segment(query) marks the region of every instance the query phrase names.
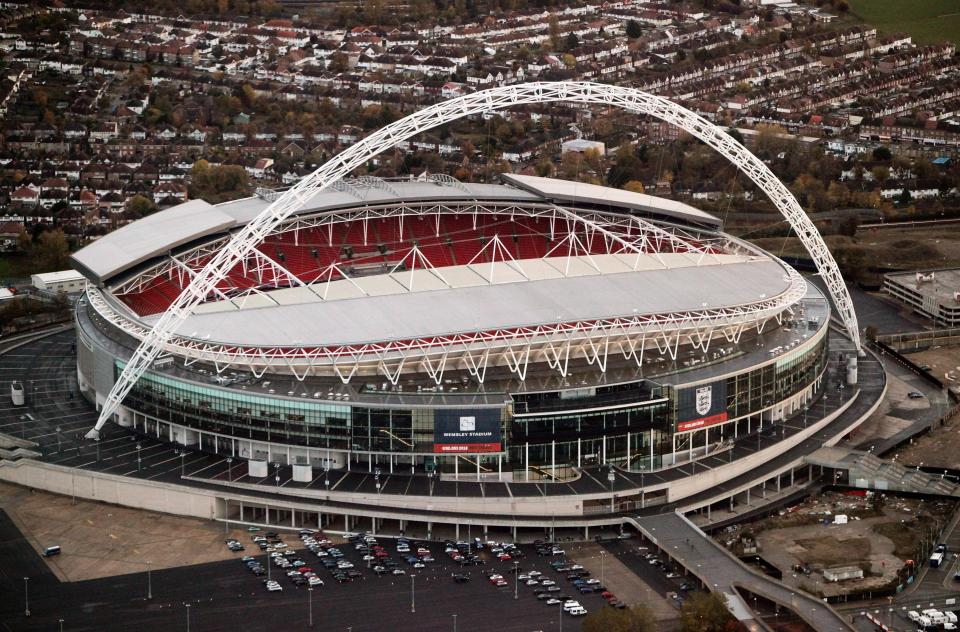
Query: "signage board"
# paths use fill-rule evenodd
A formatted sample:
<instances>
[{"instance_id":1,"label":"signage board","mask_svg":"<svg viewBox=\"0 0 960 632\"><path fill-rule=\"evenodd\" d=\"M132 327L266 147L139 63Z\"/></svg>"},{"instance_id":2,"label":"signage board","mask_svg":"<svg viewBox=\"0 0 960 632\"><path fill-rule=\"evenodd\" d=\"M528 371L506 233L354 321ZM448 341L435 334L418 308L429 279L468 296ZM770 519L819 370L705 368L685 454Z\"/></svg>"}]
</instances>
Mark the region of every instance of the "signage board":
<instances>
[{"instance_id":1,"label":"signage board","mask_svg":"<svg viewBox=\"0 0 960 632\"><path fill-rule=\"evenodd\" d=\"M682 432L696 430L725 422L728 418L726 399L726 380L719 380L714 382L680 389L678 393L677 425L676 432Z\"/></svg>"},{"instance_id":2,"label":"signage board","mask_svg":"<svg viewBox=\"0 0 960 632\"><path fill-rule=\"evenodd\" d=\"M446 454L465 453L498 452L502 450L501 428L500 421L501 414L499 409L437 409L434 414L434 453Z\"/></svg>"}]
</instances>

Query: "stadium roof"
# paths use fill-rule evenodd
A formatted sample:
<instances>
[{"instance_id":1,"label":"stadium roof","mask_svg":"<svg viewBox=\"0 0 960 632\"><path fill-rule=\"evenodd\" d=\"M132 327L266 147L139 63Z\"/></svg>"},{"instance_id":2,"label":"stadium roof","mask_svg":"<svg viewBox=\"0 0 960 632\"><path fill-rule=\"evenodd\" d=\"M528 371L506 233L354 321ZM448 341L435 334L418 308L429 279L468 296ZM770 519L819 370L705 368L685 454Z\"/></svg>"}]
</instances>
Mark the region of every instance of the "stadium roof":
<instances>
[{"instance_id":1,"label":"stadium roof","mask_svg":"<svg viewBox=\"0 0 960 632\"><path fill-rule=\"evenodd\" d=\"M608 206L612 210L631 210L663 217L677 219L713 228L720 228L723 222L713 215L681 202L630 191L572 181L524 175L508 174L504 173L499 177L505 182L543 198L563 204L576 203Z\"/></svg>"},{"instance_id":2,"label":"stadium roof","mask_svg":"<svg viewBox=\"0 0 960 632\"><path fill-rule=\"evenodd\" d=\"M538 177L503 174L501 179L513 186L430 180L358 182L316 193L297 214L310 214L397 202L442 201L459 201L578 202L604 206L612 210L639 212L669 220L681 220L718 229L721 222L716 218L685 204L652 196L597 186ZM260 197L252 197L213 206L201 200L193 200L143 218L104 236L72 255L72 265L98 286L150 260L167 255L181 246L226 233L249 222L269 205L269 201Z\"/></svg>"},{"instance_id":3,"label":"stadium roof","mask_svg":"<svg viewBox=\"0 0 960 632\"><path fill-rule=\"evenodd\" d=\"M545 273L531 278L493 283L465 283L451 287L424 284L413 292L401 285L408 272L369 278L369 295L335 295L324 301L309 289L277 290L266 295L276 294L285 304L264 305L262 299L239 310L223 302L202 307L177 330L178 335L206 341L255 346L329 346L424 338L471 331L489 331L538 325L587 321L644 314L673 313L710 308L734 307L774 297L788 290L791 282L778 262L767 258L728 255L699 264L676 262L667 267L649 265L646 269L619 271L613 262L590 274L561 276ZM469 266L456 266L437 270L454 278ZM324 284L316 284L312 290L322 294ZM615 258L622 255L598 255L594 259ZM159 315L142 319L152 325Z\"/></svg>"}]
</instances>

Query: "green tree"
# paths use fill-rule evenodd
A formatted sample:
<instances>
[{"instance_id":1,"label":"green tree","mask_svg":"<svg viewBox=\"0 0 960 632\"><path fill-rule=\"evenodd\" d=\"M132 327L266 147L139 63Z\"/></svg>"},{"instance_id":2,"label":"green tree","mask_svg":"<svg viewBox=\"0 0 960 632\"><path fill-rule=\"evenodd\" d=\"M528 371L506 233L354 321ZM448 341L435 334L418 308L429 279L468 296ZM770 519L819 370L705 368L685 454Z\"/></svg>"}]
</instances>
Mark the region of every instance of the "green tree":
<instances>
[{"instance_id":1,"label":"green tree","mask_svg":"<svg viewBox=\"0 0 960 632\"><path fill-rule=\"evenodd\" d=\"M577 36L574 32L570 32L565 39L565 48L567 51L576 49L579 45L579 40Z\"/></svg>"},{"instance_id":2,"label":"green tree","mask_svg":"<svg viewBox=\"0 0 960 632\"><path fill-rule=\"evenodd\" d=\"M641 604L627 609L601 608L594 611L584 618L581 628L582 632L653 632L656 628L653 617L648 609Z\"/></svg>"},{"instance_id":3,"label":"green tree","mask_svg":"<svg viewBox=\"0 0 960 632\"><path fill-rule=\"evenodd\" d=\"M636 39L642 35L642 29L637 21L632 19L627 22L626 28L626 34L628 38L632 39Z\"/></svg>"},{"instance_id":4,"label":"green tree","mask_svg":"<svg viewBox=\"0 0 960 632\"><path fill-rule=\"evenodd\" d=\"M693 595L688 599L681 610L681 629L685 632L722 632L732 618L721 596L716 593L701 592Z\"/></svg>"},{"instance_id":5,"label":"green tree","mask_svg":"<svg viewBox=\"0 0 960 632\"><path fill-rule=\"evenodd\" d=\"M559 22L557 17L555 14L551 14L548 20L548 31L551 50L558 50L560 43L560 37Z\"/></svg>"},{"instance_id":6,"label":"green tree","mask_svg":"<svg viewBox=\"0 0 960 632\"><path fill-rule=\"evenodd\" d=\"M69 245L66 237L61 229L43 231L33 245L31 254L40 271L54 271L69 268Z\"/></svg>"},{"instance_id":7,"label":"green tree","mask_svg":"<svg viewBox=\"0 0 960 632\"><path fill-rule=\"evenodd\" d=\"M153 201L145 196L141 195L134 195L127 203L127 210L130 219L139 219L155 211L156 207Z\"/></svg>"},{"instance_id":8,"label":"green tree","mask_svg":"<svg viewBox=\"0 0 960 632\"><path fill-rule=\"evenodd\" d=\"M873 159L879 161L887 161L891 160L892 156L890 149L884 146L881 146L874 149L872 153Z\"/></svg>"}]
</instances>

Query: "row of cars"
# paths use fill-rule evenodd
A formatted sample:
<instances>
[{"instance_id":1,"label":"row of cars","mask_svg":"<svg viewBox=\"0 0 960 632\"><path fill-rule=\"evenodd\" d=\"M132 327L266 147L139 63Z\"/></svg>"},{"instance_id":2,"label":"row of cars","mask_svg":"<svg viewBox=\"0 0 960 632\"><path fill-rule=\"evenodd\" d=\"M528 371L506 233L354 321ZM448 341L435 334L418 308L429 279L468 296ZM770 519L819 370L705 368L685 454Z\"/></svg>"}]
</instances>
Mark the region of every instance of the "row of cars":
<instances>
[{"instance_id":1,"label":"row of cars","mask_svg":"<svg viewBox=\"0 0 960 632\"><path fill-rule=\"evenodd\" d=\"M569 561L564 557L565 553L557 544L548 541L536 540L533 546L540 557L555 557L548 563L549 569L557 573L556 580L546 573L534 569L526 570L520 566L516 558L523 557L522 551L514 545L502 544L495 547L507 552L514 564L505 571L505 575L495 571L485 572L491 585L502 588L514 584L518 588L521 584L529 588L536 599L550 606L560 606L564 612L573 616L581 616L587 614L587 608L568 593L578 593L582 595L597 593L613 608L626 608L625 604L603 586L600 581L592 577L590 572L581 565ZM569 588L560 587L561 578L565 578L569 583Z\"/></svg>"}]
</instances>

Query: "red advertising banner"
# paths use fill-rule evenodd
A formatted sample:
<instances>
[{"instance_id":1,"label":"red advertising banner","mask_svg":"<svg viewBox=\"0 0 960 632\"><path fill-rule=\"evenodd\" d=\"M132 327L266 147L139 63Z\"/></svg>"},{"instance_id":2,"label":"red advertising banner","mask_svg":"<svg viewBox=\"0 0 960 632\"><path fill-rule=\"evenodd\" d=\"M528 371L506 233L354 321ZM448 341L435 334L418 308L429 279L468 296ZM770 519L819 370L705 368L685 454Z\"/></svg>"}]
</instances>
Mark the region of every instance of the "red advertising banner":
<instances>
[{"instance_id":1,"label":"red advertising banner","mask_svg":"<svg viewBox=\"0 0 960 632\"><path fill-rule=\"evenodd\" d=\"M471 443L469 444L434 444L434 453L474 453L497 452L501 451L501 443Z\"/></svg>"},{"instance_id":2,"label":"red advertising banner","mask_svg":"<svg viewBox=\"0 0 960 632\"><path fill-rule=\"evenodd\" d=\"M680 423L677 424L677 432L682 432L700 429L722 423L727 421L728 417L727 411L710 416L701 418Z\"/></svg>"}]
</instances>

